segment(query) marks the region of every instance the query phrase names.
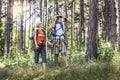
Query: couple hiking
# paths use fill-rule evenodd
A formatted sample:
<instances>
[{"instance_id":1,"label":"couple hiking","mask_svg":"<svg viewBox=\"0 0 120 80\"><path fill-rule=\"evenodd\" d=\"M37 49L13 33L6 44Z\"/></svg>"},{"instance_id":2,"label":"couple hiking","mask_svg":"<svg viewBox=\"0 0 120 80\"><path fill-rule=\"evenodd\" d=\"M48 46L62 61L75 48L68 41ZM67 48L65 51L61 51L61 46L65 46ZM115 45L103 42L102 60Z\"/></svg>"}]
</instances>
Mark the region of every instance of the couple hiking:
<instances>
[{"instance_id":1,"label":"couple hiking","mask_svg":"<svg viewBox=\"0 0 120 80\"><path fill-rule=\"evenodd\" d=\"M34 45L35 47L34 52L35 50L35 55L34 55L36 66L38 66L39 60L39 54L41 54L42 60L43 69L47 68L46 67L46 61L47 63L46 56L46 49L45 51L46 42L48 42L48 44L52 46L54 50L53 49L54 53L54 61L55 67L58 67L58 57L60 52L62 56L66 67L70 66L68 64L66 53L66 49L65 36L65 26L69 25L70 23L70 21L66 18L62 16L56 16L52 24L52 33L51 33L53 37L54 38L53 43L50 43L46 35L46 33L44 29L43 30L43 26L41 22L37 23L36 25L37 27L34 31L34 41L35 45ZM65 21L60 21L63 20Z\"/></svg>"}]
</instances>

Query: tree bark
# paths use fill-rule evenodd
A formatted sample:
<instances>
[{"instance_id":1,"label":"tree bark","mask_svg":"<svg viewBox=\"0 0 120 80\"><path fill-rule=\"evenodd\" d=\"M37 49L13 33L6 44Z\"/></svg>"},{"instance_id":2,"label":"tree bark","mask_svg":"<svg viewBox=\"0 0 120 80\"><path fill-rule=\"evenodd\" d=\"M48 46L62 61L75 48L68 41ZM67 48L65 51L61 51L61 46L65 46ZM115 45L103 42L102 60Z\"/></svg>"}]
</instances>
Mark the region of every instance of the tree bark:
<instances>
[{"instance_id":1,"label":"tree bark","mask_svg":"<svg viewBox=\"0 0 120 80\"><path fill-rule=\"evenodd\" d=\"M98 25L97 12L97 3L98 5L97 0L90 0L89 5L89 21L88 34L87 44L86 57L86 61L88 61L93 58L97 58L97 36L96 38L97 34Z\"/></svg>"},{"instance_id":2,"label":"tree bark","mask_svg":"<svg viewBox=\"0 0 120 80\"><path fill-rule=\"evenodd\" d=\"M110 13L111 19L110 23L111 27L111 39L112 47L115 48L115 43L117 40L117 29L116 18L117 20L116 14L115 1L113 0L109 0L110 2L110 6L111 4L110 9Z\"/></svg>"},{"instance_id":3,"label":"tree bark","mask_svg":"<svg viewBox=\"0 0 120 80\"><path fill-rule=\"evenodd\" d=\"M2 0L0 0L0 22L1 20L1 14L2 4Z\"/></svg>"},{"instance_id":4,"label":"tree bark","mask_svg":"<svg viewBox=\"0 0 120 80\"><path fill-rule=\"evenodd\" d=\"M68 18L68 0L64 0L65 4L65 17ZM65 39L67 42L68 44L68 36L67 25L65 28Z\"/></svg>"},{"instance_id":5,"label":"tree bark","mask_svg":"<svg viewBox=\"0 0 120 80\"><path fill-rule=\"evenodd\" d=\"M84 0L80 0L80 22L79 35L80 36L79 38L80 44L79 42L80 49L82 47L82 43L85 43L85 35L84 22ZM82 34L83 34L83 35L82 36Z\"/></svg>"},{"instance_id":6,"label":"tree bark","mask_svg":"<svg viewBox=\"0 0 120 80\"><path fill-rule=\"evenodd\" d=\"M110 30L111 32L110 25L110 13L109 15L110 11L110 5L108 0L105 0L105 4L103 12L104 20L103 26L104 24L102 31L102 33L103 39L107 42L111 41L110 40Z\"/></svg>"},{"instance_id":7,"label":"tree bark","mask_svg":"<svg viewBox=\"0 0 120 80\"><path fill-rule=\"evenodd\" d=\"M54 0L55 4L55 9L56 15L59 15L59 7L58 2L60 1Z\"/></svg>"},{"instance_id":8,"label":"tree bark","mask_svg":"<svg viewBox=\"0 0 120 80\"><path fill-rule=\"evenodd\" d=\"M5 41L6 41L4 45L5 45L5 49L7 50L4 50L4 54L11 54L12 52L12 33L13 19L13 10L14 0L8 0L7 9L7 20L5 32L6 33L5 36Z\"/></svg>"},{"instance_id":9,"label":"tree bark","mask_svg":"<svg viewBox=\"0 0 120 80\"><path fill-rule=\"evenodd\" d=\"M73 47L73 43L74 35L74 23L75 11L75 0L72 0L72 4L71 17L71 47Z\"/></svg>"},{"instance_id":10,"label":"tree bark","mask_svg":"<svg viewBox=\"0 0 120 80\"><path fill-rule=\"evenodd\" d=\"M43 19L43 0L40 0L40 20L42 23Z\"/></svg>"},{"instance_id":11,"label":"tree bark","mask_svg":"<svg viewBox=\"0 0 120 80\"><path fill-rule=\"evenodd\" d=\"M119 51L120 49L120 0L118 0L118 7L119 11L118 9L119 13L119 34L118 43Z\"/></svg>"},{"instance_id":12,"label":"tree bark","mask_svg":"<svg viewBox=\"0 0 120 80\"><path fill-rule=\"evenodd\" d=\"M3 54L4 45L3 40L4 42L3 35L3 28L2 30L3 25L1 20L1 16L2 10L1 12L2 8L2 0L0 0L0 38L1 36L0 43L0 55Z\"/></svg>"},{"instance_id":13,"label":"tree bark","mask_svg":"<svg viewBox=\"0 0 120 80\"><path fill-rule=\"evenodd\" d=\"M21 12L20 16L21 20L20 35L19 39L20 37L19 41L20 39L19 44L20 50L19 48L21 54L22 53L24 52L24 42L25 44L24 39L24 33L23 28L24 28L23 24L24 20L23 22L24 14L23 5L24 7L23 3L24 5L24 0L20 0Z\"/></svg>"}]
</instances>

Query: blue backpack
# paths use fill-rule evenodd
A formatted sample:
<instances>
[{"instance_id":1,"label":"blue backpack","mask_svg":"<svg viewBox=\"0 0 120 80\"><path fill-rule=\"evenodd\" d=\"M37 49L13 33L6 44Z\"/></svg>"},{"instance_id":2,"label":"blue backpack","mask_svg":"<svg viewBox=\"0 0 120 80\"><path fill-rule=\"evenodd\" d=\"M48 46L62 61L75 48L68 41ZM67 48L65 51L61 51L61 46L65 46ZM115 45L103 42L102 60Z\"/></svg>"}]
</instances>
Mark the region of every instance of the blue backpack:
<instances>
[{"instance_id":1,"label":"blue backpack","mask_svg":"<svg viewBox=\"0 0 120 80\"><path fill-rule=\"evenodd\" d=\"M33 34L29 36L28 35L29 40L33 40L34 39L34 35Z\"/></svg>"},{"instance_id":2,"label":"blue backpack","mask_svg":"<svg viewBox=\"0 0 120 80\"><path fill-rule=\"evenodd\" d=\"M50 32L52 36L52 37L56 37L57 36L56 33L56 28L55 30L56 26L55 28L50 30ZM59 23L63 31L63 24L64 23L60 22Z\"/></svg>"},{"instance_id":3,"label":"blue backpack","mask_svg":"<svg viewBox=\"0 0 120 80\"><path fill-rule=\"evenodd\" d=\"M32 34L33 35L29 35L28 38L30 40L34 40L34 35ZM37 38L38 36L38 29L37 31Z\"/></svg>"}]
</instances>

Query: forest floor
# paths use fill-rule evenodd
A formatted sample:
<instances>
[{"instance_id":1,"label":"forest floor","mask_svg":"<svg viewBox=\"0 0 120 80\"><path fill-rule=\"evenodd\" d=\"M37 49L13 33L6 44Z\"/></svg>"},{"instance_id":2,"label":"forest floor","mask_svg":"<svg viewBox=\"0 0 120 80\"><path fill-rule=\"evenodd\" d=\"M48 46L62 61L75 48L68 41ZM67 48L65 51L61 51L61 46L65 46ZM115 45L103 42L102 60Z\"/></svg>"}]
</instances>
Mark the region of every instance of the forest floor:
<instances>
[{"instance_id":1,"label":"forest floor","mask_svg":"<svg viewBox=\"0 0 120 80\"><path fill-rule=\"evenodd\" d=\"M101 61L92 60L88 62L84 62L84 57L80 58L79 56L78 59L74 57L72 58L77 59L77 61L70 59L75 62L70 62L70 66L66 68L63 63L63 61L59 61L61 62L60 67L56 68L55 68L49 64L51 62L48 62L46 71L45 69L44 71L42 68L41 62L39 65L39 69L36 69L34 66L33 57L30 58L28 55L26 57L22 58L24 57L20 57L24 55L17 55L17 58L14 58L15 56L5 58L1 59L0 64L0 80L120 80L120 54L118 53L116 53L113 58L112 61L109 62ZM61 60L61 57L60 58ZM79 59L81 60L78 60Z\"/></svg>"}]
</instances>

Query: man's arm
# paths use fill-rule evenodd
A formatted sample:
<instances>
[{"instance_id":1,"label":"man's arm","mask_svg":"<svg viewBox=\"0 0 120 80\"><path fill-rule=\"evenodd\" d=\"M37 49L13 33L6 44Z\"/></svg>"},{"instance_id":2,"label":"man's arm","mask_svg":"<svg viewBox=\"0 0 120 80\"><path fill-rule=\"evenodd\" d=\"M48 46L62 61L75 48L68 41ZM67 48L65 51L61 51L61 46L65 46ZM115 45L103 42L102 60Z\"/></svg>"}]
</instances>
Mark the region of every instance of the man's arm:
<instances>
[{"instance_id":1,"label":"man's arm","mask_svg":"<svg viewBox=\"0 0 120 80\"><path fill-rule=\"evenodd\" d=\"M57 18L55 16L55 18L52 24L52 28L54 28L55 27Z\"/></svg>"},{"instance_id":2,"label":"man's arm","mask_svg":"<svg viewBox=\"0 0 120 80\"><path fill-rule=\"evenodd\" d=\"M70 25L71 23L72 22L63 16L64 21L66 26Z\"/></svg>"}]
</instances>

